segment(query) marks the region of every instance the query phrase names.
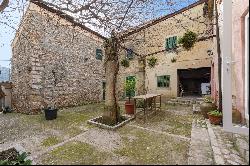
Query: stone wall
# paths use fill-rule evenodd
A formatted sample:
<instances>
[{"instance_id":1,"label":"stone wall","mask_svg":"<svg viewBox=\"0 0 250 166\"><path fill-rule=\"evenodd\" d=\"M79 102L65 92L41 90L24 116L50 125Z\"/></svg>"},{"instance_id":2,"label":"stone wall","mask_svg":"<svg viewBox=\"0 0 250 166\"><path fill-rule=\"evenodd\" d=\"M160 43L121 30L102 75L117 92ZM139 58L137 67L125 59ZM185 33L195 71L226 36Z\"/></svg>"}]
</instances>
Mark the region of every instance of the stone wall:
<instances>
[{"instance_id":1,"label":"stone wall","mask_svg":"<svg viewBox=\"0 0 250 166\"><path fill-rule=\"evenodd\" d=\"M103 60L96 60L96 49L102 49L103 39L100 37L77 26L51 12L41 8L36 5L31 3L20 26L12 45L13 50L12 63L13 100L13 106L16 111L32 114L41 111L41 108L54 105L58 107L73 106L82 104L86 102L98 102L102 100L102 83L104 80L104 75Z\"/></svg>"},{"instance_id":2,"label":"stone wall","mask_svg":"<svg viewBox=\"0 0 250 166\"><path fill-rule=\"evenodd\" d=\"M180 69L198 68L205 67L211 67L211 63L212 57L208 55L207 51L211 50L215 53L213 46L212 20L203 16L203 9L204 3L200 3L178 13L166 17L166 19L145 24L145 28L142 28L134 33L131 33L126 37L124 46L127 48L131 48L137 55L144 56L153 53L157 60L156 67L150 68L146 62L144 77L140 69L139 60L140 62L140 57L135 55L134 59L130 60L130 67L126 68L121 66L119 73L118 89L120 98L124 97L124 89L123 85L127 76L136 76L137 80L137 94L140 94L142 85L144 84L147 93L159 93L163 94L165 98L177 97L178 93L178 83L177 70ZM182 47L178 47L177 52L171 51L164 51L165 47L166 38L174 36L181 37L188 29L198 34L199 41L195 45L190 51L185 51ZM162 75L170 75L170 88L157 88L157 77ZM126 50L122 50L121 53L120 60L124 59L126 54ZM170 62L172 58L177 58L175 63ZM148 56L143 59L146 60L152 56ZM145 76L145 83L143 79Z\"/></svg>"}]
</instances>

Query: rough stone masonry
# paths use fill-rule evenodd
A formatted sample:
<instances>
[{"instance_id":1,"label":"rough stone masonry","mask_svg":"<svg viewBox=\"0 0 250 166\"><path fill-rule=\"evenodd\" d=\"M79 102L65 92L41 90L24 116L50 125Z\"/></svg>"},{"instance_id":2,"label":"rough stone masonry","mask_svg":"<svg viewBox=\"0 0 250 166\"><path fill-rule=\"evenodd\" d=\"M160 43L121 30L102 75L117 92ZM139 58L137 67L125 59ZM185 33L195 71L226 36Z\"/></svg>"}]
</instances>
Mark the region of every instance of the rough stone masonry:
<instances>
[{"instance_id":1,"label":"rough stone masonry","mask_svg":"<svg viewBox=\"0 0 250 166\"><path fill-rule=\"evenodd\" d=\"M38 113L44 108L50 106L63 107L79 105L85 102L98 102L102 100L102 86L104 79L104 73L103 60L96 59L96 49L103 49L103 43L105 38L85 27L78 24L69 16L64 15L53 9L38 3L36 4L31 2L17 32L12 44L12 67L11 80L13 83L13 107L15 111L30 114Z\"/></svg>"}]
</instances>

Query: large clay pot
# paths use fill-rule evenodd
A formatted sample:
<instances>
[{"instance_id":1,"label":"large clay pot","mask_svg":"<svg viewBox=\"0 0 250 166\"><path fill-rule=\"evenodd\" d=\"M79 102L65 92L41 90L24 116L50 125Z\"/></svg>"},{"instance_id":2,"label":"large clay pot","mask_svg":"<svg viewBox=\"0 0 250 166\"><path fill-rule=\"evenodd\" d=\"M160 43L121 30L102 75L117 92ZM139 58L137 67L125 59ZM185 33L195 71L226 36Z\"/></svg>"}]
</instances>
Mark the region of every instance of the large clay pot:
<instances>
[{"instance_id":1,"label":"large clay pot","mask_svg":"<svg viewBox=\"0 0 250 166\"><path fill-rule=\"evenodd\" d=\"M204 102L200 105L200 109L202 114L204 118L208 119L208 117L207 113L216 109L217 109L216 105L214 103L210 102Z\"/></svg>"},{"instance_id":2,"label":"large clay pot","mask_svg":"<svg viewBox=\"0 0 250 166\"><path fill-rule=\"evenodd\" d=\"M222 122L222 116L218 116L210 115L208 113L209 120L211 124L218 125Z\"/></svg>"},{"instance_id":3,"label":"large clay pot","mask_svg":"<svg viewBox=\"0 0 250 166\"><path fill-rule=\"evenodd\" d=\"M132 102L127 101L126 100L125 105L126 114L134 114L134 103Z\"/></svg>"}]
</instances>

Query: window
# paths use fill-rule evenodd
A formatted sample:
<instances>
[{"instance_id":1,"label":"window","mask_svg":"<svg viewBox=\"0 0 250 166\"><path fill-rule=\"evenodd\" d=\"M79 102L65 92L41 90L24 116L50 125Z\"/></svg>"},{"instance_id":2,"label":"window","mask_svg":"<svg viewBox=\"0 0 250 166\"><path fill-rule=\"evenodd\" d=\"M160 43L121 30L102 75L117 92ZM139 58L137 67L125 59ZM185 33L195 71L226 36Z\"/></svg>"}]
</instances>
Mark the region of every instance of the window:
<instances>
[{"instance_id":1,"label":"window","mask_svg":"<svg viewBox=\"0 0 250 166\"><path fill-rule=\"evenodd\" d=\"M170 76L169 75L166 75L162 76L157 76L157 87L166 87L166 88L170 87Z\"/></svg>"},{"instance_id":2,"label":"window","mask_svg":"<svg viewBox=\"0 0 250 166\"><path fill-rule=\"evenodd\" d=\"M174 37L170 37L166 39L165 48L166 50L170 50L176 48L177 46L177 36L172 36Z\"/></svg>"},{"instance_id":3,"label":"window","mask_svg":"<svg viewBox=\"0 0 250 166\"><path fill-rule=\"evenodd\" d=\"M245 18L245 117L248 121L249 119L249 73L248 75L249 71L249 14L247 14Z\"/></svg>"},{"instance_id":4,"label":"window","mask_svg":"<svg viewBox=\"0 0 250 166\"><path fill-rule=\"evenodd\" d=\"M96 59L101 60L102 60L102 55L103 57L102 50L100 49L96 49Z\"/></svg>"},{"instance_id":5,"label":"window","mask_svg":"<svg viewBox=\"0 0 250 166\"><path fill-rule=\"evenodd\" d=\"M128 49L127 52L127 56L125 56L129 59L133 59L133 50L132 49Z\"/></svg>"}]
</instances>

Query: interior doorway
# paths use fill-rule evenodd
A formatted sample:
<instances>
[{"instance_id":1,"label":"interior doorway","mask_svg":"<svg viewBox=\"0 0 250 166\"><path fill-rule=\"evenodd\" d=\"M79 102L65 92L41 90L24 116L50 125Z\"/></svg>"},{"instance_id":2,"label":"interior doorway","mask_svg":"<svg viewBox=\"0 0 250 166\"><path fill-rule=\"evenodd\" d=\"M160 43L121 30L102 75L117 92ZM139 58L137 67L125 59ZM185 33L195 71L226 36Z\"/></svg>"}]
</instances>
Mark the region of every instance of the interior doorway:
<instances>
[{"instance_id":1,"label":"interior doorway","mask_svg":"<svg viewBox=\"0 0 250 166\"><path fill-rule=\"evenodd\" d=\"M210 83L211 77L211 67L205 67L201 68L197 68L183 69L179 69L177 70L178 82L178 96L181 97L199 97L203 95L207 95L211 94L211 87Z\"/></svg>"}]
</instances>

